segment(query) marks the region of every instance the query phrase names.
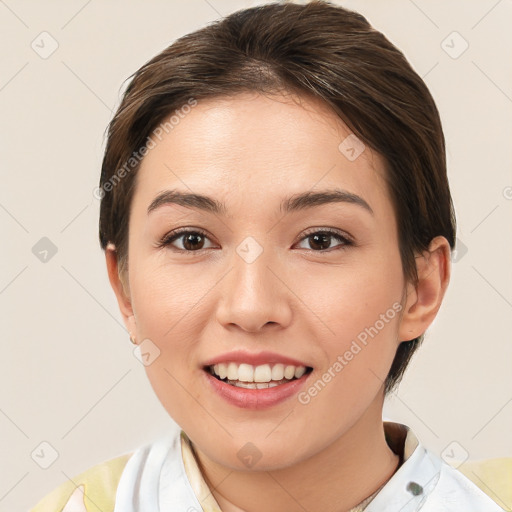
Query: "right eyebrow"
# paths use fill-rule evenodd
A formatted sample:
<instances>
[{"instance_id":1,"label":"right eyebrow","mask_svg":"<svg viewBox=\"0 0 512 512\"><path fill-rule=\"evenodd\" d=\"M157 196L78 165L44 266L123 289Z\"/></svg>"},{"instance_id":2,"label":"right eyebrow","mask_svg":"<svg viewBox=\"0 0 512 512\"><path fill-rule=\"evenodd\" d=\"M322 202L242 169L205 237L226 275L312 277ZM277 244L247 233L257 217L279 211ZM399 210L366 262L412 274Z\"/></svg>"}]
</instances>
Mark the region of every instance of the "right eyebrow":
<instances>
[{"instance_id":1,"label":"right eyebrow","mask_svg":"<svg viewBox=\"0 0 512 512\"><path fill-rule=\"evenodd\" d=\"M182 206L199 209L217 214L226 215L226 210L225 205L210 197L203 195L192 193L186 193L175 190L166 190L156 196L148 207L147 212L148 214L163 205L168 204L176 204Z\"/></svg>"}]
</instances>

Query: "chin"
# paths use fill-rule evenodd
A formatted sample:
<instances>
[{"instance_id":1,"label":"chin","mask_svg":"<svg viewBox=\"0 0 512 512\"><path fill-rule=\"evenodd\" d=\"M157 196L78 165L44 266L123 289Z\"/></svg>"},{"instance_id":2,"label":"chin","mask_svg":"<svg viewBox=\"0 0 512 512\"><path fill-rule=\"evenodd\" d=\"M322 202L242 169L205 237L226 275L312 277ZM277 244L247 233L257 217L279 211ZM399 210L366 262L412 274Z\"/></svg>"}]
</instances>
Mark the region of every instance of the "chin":
<instances>
[{"instance_id":1,"label":"chin","mask_svg":"<svg viewBox=\"0 0 512 512\"><path fill-rule=\"evenodd\" d=\"M287 434L285 443L280 436L272 439L272 435L268 436L269 429L265 427L264 432L249 432L234 436L228 439L224 435L222 439L209 437L199 431L198 435L199 443L194 442L191 435L188 436L193 442L209 459L222 466L235 471L274 471L284 469L306 459L315 451L315 447L306 444L306 439L298 440Z\"/></svg>"}]
</instances>

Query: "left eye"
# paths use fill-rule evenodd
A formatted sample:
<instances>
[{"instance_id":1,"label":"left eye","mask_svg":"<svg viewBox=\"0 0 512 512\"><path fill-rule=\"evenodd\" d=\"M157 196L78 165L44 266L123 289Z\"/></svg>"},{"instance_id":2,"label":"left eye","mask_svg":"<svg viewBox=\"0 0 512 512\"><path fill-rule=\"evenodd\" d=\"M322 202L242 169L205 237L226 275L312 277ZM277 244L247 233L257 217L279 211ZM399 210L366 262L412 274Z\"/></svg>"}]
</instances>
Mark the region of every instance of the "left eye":
<instances>
[{"instance_id":1,"label":"left eye","mask_svg":"<svg viewBox=\"0 0 512 512\"><path fill-rule=\"evenodd\" d=\"M339 241L338 247L343 247L351 245L351 241L346 237L336 232L328 231L316 231L305 236L301 241L309 244L309 247L303 247L317 252L321 252L331 248L331 239L335 239Z\"/></svg>"}]
</instances>

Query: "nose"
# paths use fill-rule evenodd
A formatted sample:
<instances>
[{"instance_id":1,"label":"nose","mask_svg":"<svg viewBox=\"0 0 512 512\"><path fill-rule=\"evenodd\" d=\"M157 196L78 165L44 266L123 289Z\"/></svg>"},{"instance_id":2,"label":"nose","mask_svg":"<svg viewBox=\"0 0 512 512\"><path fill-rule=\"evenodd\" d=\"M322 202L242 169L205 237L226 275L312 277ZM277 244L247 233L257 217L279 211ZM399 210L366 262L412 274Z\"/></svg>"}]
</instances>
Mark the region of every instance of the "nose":
<instances>
[{"instance_id":1,"label":"nose","mask_svg":"<svg viewBox=\"0 0 512 512\"><path fill-rule=\"evenodd\" d=\"M293 294L287 286L287 280L276 260L271 258L270 251L265 251L250 263L236 253L233 258L231 270L223 280L223 284L220 288L220 297L217 308L217 319L220 324L228 328L235 326L247 332L258 332L264 329L274 329L285 328L290 324L292 317L292 306Z\"/></svg>"}]
</instances>

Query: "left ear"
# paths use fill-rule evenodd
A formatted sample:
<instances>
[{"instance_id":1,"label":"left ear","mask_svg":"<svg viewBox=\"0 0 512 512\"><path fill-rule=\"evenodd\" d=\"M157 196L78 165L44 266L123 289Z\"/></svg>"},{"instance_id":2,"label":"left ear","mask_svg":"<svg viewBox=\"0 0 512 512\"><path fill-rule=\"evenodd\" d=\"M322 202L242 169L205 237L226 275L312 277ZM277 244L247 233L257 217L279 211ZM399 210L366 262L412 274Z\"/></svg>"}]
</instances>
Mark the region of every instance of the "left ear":
<instances>
[{"instance_id":1,"label":"left ear","mask_svg":"<svg viewBox=\"0 0 512 512\"><path fill-rule=\"evenodd\" d=\"M437 314L440 307L449 282L451 271L451 250L446 237L438 236L433 239L429 245L428 251L416 256L416 265L418 277L418 282L415 287L411 282L407 286L407 296L399 331L398 341L410 341L422 335L433 321Z\"/></svg>"}]
</instances>

